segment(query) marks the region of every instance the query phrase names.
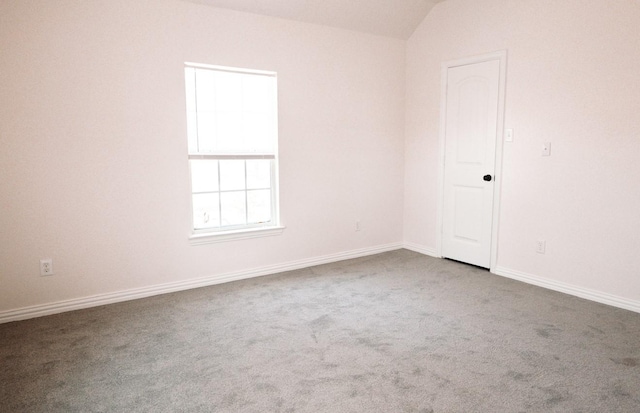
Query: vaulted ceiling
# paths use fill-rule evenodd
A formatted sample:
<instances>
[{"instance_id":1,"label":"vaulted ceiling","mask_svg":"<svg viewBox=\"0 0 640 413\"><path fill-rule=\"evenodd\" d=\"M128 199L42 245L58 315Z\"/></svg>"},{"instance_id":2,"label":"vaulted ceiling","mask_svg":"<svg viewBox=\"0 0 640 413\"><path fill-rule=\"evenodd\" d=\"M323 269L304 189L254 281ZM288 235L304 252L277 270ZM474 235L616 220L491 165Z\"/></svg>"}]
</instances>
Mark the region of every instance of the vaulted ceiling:
<instances>
[{"instance_id":1,"label":"vaulted ceiling","mask_svg":"<svg viewBox=\"0 0 640 413\"><path fill-rule=\"evenodd\" d=\"M411 35L419 24L436 4L445 0L188 0L195 2L228 9L289 19L358 31L397 38L406 39Z\"/></svg>"}]
</instances>

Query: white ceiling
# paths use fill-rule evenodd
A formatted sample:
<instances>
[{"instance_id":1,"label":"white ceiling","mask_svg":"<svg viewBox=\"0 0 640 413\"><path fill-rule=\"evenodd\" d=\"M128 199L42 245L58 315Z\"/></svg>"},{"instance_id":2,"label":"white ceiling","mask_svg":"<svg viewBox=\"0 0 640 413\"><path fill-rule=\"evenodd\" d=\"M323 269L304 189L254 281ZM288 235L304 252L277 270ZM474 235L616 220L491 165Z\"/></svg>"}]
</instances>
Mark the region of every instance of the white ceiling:
<instances>
[{"instance_id":1,"label":"white ceiling","mask_svg":"<svg viewBox=\"0 0 640 413\"><path fill-rule=\"evenodd\" d=\"M190 1L228 9L289 19L398 38L407 39L430 11L435 4L445 0L188 0Z\"/></svg>"}]
</instances>

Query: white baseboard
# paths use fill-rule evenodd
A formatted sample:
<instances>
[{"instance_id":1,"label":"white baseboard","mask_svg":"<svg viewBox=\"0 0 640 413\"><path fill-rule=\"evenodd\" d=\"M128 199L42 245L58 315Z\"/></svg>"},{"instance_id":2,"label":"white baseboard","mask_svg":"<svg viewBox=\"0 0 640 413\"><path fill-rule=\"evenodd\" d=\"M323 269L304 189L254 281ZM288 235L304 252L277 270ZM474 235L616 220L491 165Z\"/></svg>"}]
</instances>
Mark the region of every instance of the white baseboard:
<instances>
[{"instance_id":1,"label":"white baseboard","mask_svg":"<svg viewBox=\"0 0 640 413\"><path fill-rule=\"evenodd\" d=\"M5 323L104 305L207 286L294 270L401 249L403 248L429 256L438 257L435 249L411 243L394 243L380 246L366 248L289 262L282 264L261 267L248 270L225 273L194 279L186 280L115 292L27 307L0 312L0 323ZM640 313L640 302L548 279L498 266L494 269L495 274L552 290L587 299L593 301Z\"/></svg>"},{"instance_id":2,"label":"white baseboard","mask_svg":"<svg viewBox=\"0 0 640 413\"><path fill-rule=\"evenodd\" d=\"M544 278L534 275L498 266L492 272L497 275L556 291L615 307L640 313L640 301L632 300L602 292ZM403 247L406 249L436 258L441 258L434 249L417 244L404 242Z\"/></svg>"},{"instance_id":3,"label":"white baseboard","mask_svg":"<svg viewBox=\"0 0 640 413\"><path fill-rule=\"evenodd\" d=\"M365 248L289 262L282 264L267 266L246 270L213 275L205 277L150 286L111 293L102 294L86 297L27 307L0 312L0 323L4 323L55 314L70 311L126 301L223 283L267 275L304 268L350 259L362 257L403 248L402 242Z\"/></svg>"},{"instance_id":4,"label":"white baseboard","mask_svg":"<svg viewBox=\"0 0 640 413\"><path fill-rule=\"evenodd\" d=\"M561 282L543 278L522 272L498 266L493 272L498 275L556 291L604 304L640 313L640 301L636 301L597 291Z\"/></svg>"},{"instance_id":5,"label":"white baseboard","mask_svg":"<svg viewBox=\"0 0 640 413\"><path fill-rule=\"evenodd\" d=\"M418 244L405 242L403 245L404 248L409 250L429 256L437 258L441 258L437 253L435 249L428 247L423 246Z\"/></svg>"}]
</instances>

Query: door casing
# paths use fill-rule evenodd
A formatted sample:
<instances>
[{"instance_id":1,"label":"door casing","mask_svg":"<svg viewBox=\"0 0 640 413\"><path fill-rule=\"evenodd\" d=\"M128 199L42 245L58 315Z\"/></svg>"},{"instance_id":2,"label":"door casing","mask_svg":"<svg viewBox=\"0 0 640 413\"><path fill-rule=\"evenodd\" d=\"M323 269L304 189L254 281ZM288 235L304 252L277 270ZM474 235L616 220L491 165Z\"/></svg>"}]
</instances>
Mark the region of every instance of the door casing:
<instances>
[{"instance_id":1,"label":"door casing","mask_svg":"<svg viewBox=\"0 0 640 413\"><path fill-rule=\"evenodd\" d=\"M497 265L498 247L499 217L502 181L502 165L504 137L504 123L506 80L507 50L495 52L444 62L441 68L441 84L439 150L438 191L437 225L436 250L438 256L443 257L442 251L444 196L445 162L446 129L447 109L447 98L448 70L451 68L494 60L499 60L500 67L498 101L496 142L495 177L493 199L493 217L491 233L490 271L493 272Z\"/></svg>"}]
</instances>

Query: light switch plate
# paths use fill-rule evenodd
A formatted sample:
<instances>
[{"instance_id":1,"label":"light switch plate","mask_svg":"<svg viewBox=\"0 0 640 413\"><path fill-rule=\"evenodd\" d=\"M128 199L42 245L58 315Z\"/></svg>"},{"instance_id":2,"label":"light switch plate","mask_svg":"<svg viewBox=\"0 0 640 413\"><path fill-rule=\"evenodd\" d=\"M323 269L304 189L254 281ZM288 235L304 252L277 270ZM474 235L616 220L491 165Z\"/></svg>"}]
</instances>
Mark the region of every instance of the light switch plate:
<instances>
[{"instance_id":1,"label":"light switch plate","mask_svg":"<svg viewBox=\"0 0 640 413\"><path fill-rule=\"evenodd\" d=\"M507 129L505 135L505 141L508 142L513 142L514 137L514 133L513 129Z\"/></svg>"},{"instance_id":2,"label":"light switch plate","mask_svg":"<svg viewBox=\"0 0 640 413\"><path fill-rule=\"evenodd\" d=\"M542 156L550 156L551 146L551 142L545 142L543 145L542 152Z\"/></svg>"}]
</instances>

